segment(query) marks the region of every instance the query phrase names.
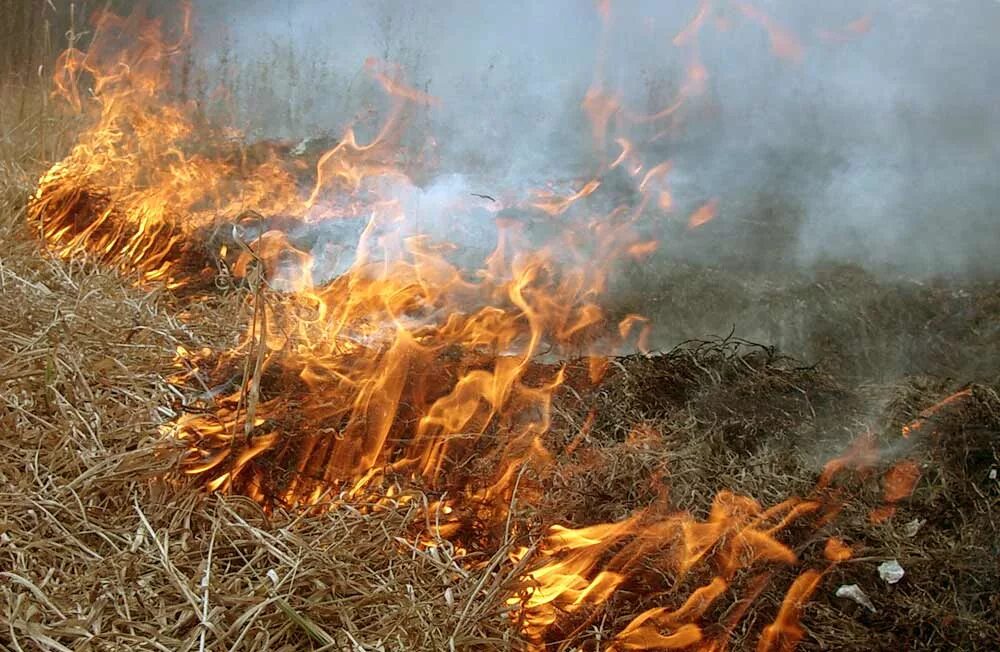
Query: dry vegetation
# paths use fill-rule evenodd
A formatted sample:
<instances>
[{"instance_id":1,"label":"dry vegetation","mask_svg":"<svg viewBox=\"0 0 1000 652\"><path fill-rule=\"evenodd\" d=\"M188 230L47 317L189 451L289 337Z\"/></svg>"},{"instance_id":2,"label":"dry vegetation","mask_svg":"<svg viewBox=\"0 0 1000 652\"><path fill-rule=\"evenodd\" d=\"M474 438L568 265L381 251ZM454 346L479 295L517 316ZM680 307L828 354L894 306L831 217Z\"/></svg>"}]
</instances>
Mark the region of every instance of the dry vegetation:
<instances>
[{"instance_id":1,"label":"dry vegetation","mask_svg":"<svg viewBox=\"0 0 1000 652\"><path fill-rule=\"evenodd\" d=\"M28 26L26 41L4 53L0 102L0 404L0 648L15 650L425 650L517 648L517 630L504 615L505 598L516 589L516 571L503 563L476 570L445 542L428 551L412 545L424 517L412 506L366 512L363 506L343 506L325 514L265 513L240 496L204 495L173 476L174 461L158 430L179 398L167 382L175 348L232 342L246 316L237 293L193 304L164 293L137 291L127 279L85 261L57 262L46 256L25 225L25 206L42 166L64 152L71 126L50 106L43 82L20 73L51 61L50 33L63 33L65 17L17 13L25 3L6 2L6 14ZM715 493L723 488L753 496L766 505L810 491L826 461L868 428L886 455L874 472L845 480L852 492L841 519L821 532L852 544L856 557L833 570L804 612L804 649L994 649L1000 634L998 618L1000 469L1000 353L996 286L988 283L921 286L885 283L850 268L792 283L759 278L748 300L746 284L720 272L686 268L645 284L660 321L679 332L714 329L729 320L782 327L792 314L807 315L785 336L785 347L826 361L817 369L777 355L773 350L735 341L691 343L664 355L618 359L600 387L572 383L557 399L551 440L565 451L535 504L519 505L518 516L539 527L552 522L580 525L621 518L668 495L671 507L704 516ZM880 472L904 454L919 463L922 478L893 518L874 526L867 514L882 503ZM772 619L793 571L781 570L733 635L734 649L751 649L761 625ZM940 412L919 435L900 445L899 429L935 402L967 386L970 398ZM625 596L586 635L592 639L643 604L644 597ZM832 594L839 584L859 583L879 609L876 614ZM876 566L895 557L908 572L897 586L879 581ZM822 557L817 536L791 541L805 566ZM721 317L697 317L707 294L732 307ZM681 602L690 586L682 581L656 600ZM923 525L912 536L905 527L915 519Z\"/></svg>"},{"instance_id":2,"label":"dry vegetation","mask_svg":"<svg viewBox=\"0 0 1000 652\"><path fill-rule=\"evenodd\" d=\"M952 380L924 377L898 378L893 385L853 385L813 367L805 367L766 348L730 342L692 342L663 355L621 358L612 376L598 388L560 403L561 421L553 433L577 432L582 414L595 408L598 416L585 444L562 462L565 482L549 489L550 500L540 509L563 513L575 524L620 519L633 510L656 502L658 492L667 492L672 506L703 516L719 490L733 490L772 506L791 495L807 496L824 463L844 450L861 432L870 431L883 454L875 472L848 474L840 479L849 496L838 519L814 533L789 532L787 536L806 567L822 563L820 542L833 535L853 545L856 556L831 573L803 614L808 633L799 649L991 649L1000 634L995 615L1000 604L991 588L1000 578L998 562L1000 487L990 475L1000 461L1000 386L972 385L969 400L937 414L917 437L901 441L900 429L922 411L962 385ZM884 469L904 457L918 462L922 476L912 496L898 504L893 518L873 525L870 512L883 504ZM753 620L772 618L791 576L779 572L755 603ZM876 605L876 614L832 594L840 584L859 584ZM894 587L880 581L875 567L887 559L898 559L908 575ZM734 649L753 649L756 641L751 631L734 631ZM915 521L922 524L914 535L906 527ZM633 424L643 424L638 437Z\"/></svg>"},{"instance_id":3,"label":"dry vegetation","mask_svg":"<svg viewBox=\"0 0 1000 652\"><path fill-rule=\"evenodd\" d=\"M0 321L3 445L0 552L4 580L1 640L12 649L197 649L204 639L207 649L369 649L420 650L509 648L514 633L501 616L506 576L466 570L464 562L412 548L416 510L385 510L373 515L345 507L324 515L264 514L240 497L207 496L155 477L171 468L171 459L155 452L160 410L176 400L162 379L177 344L192 347L221 336L207 309L180 323L168 297L139 293L114 276L88 266L49 261L23 231L17 188L8 190L3 235L8 247L0 274L4 313ZM532 511L539 522L552 517L578 525L620 518L656 499L654 477L667 486L674 505L703 515L716 491L727 488L755 496L767 505L809 490L825 457L841 449L864 424L875 422L887 447L907 420L957 386L929 379L857 393L825 374L762 351L715 344L680 349L664 357L623 359L603 387L562 395L552 438L576 438L586 411L597 407L599 418L583 445L559 460L562 471ZM858 558L838 569L806 611L806 649L890 649L895 646L928 649L988 649L996 637L997 486L987 475L997 465L1000 400L995 387L976 386L973 401L944 417L934 437L918 445L924 475L915 494L888 525L871 526L866 511L880 502L877 474L860 481L851 514L830 531L857 546ZM860 583L880 609L875 615L830 594L839 583ZM885 558L898 558L908 573L903 583L891 588L878 581L874 567ZM758 599L759 620L772 617L789 577L783 577ZM903 526L915 518L927 521L915 537L906 537ZM736 632L736 649L752 645L754 631ZM808 540L800 551L806 563L820 552ZM630 437L634 424L644 424L650 437Z\"/></svg>"},{"instance_id":4,"label":"dry vegetation","mask_svg":"<svg viewBox=\"0 0 1000 652\"><path fill-rule=\"evenodd\" d=\"M237 497L202 497L192 489L157 480L173 467L171 458L155 450L164 412L176 399L164 381L177 344L197 348L220 329L212 324L226 307L189 308L188 324L177 320L169 298L130 289L123 279L82 262L69 264L46 259L25 229L23 207L29 187L7 177L0 234L6 246L0 268L0 422L3 451L0 466L0 566L3 576L0 645L11 650L235 649L345 649L431 650L504 647L502 622L495 614L485 619L481 611L502 602L495 587L483 594L480 578L455 566L444 547L438 555L417 551L407 543L415 510L385 511L370 517L350 508L307 518L292 514L263 515L255 505Z\"/></svg>"},{"instance_id":5,"label":"dry vegetation","mask_svg":"<svg viewBox=\"0 0 1000 652\"><path fill-rule=\"evenodd\" d=\"M223 298L211 306L185 306L186 321L174 317L182 310L164 295L133 290L127 280L82 261L68 263L48 260L25 225L25 207L39 173L66 150L72 124L50 102L46 80L32 74L51 65L56 47L49 38L70 28L68 14L29 10L26 2L3 3L4 33L0 41L0 244L0 446L0 649L21 650L359 649L442 650L450 646L500 648L507 633L497 617L482 619L482 605L469 599L484 592L477 576L455 568L445 548L437 555L417 551L407 544L413 510L385 511L374 517L343 509L320 517L276 514L266 519L257 507L238 497L208 497L159 479L173 466L171 458L155 450L164 413L177 398L165 382L177 344L193 347L236 335L240 297ZM496 604L497 588L487 591L484 605ZM75 3L78 18L88 10L87 2Z\"/></svg>"}]
</instances>

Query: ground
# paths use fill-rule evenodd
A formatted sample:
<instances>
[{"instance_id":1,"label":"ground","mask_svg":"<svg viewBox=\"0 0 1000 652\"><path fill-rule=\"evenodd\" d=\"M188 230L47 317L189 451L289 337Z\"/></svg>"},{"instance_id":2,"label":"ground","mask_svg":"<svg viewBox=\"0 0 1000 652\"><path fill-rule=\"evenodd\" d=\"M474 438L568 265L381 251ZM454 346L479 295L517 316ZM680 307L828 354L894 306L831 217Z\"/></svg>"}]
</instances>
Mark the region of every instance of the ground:
<instances>
[{"instance_id":1,"label":"ground","mask_svg":"<svg viewBox=\"0 0 1000 652\"><path fill-rule=\"evenodd\" d=\"M845 264L792 273L760 270L753 274L704 265L659 263L629 272L627 287L608 308L612 314L640 311L653 318L659 354L621 357L598 386L572 379L556 397L549 443L557 452L553 474L525 478L525 497L514 510L528 542L552 523L576 527L620 520L641 510L666 507L706 520L720 491L750 496L766 507L815 492L825 465L867 434L877 456L836 481L842 507L830 522L786 529L780 536L798 553L795 564L776 567L756 590L749 572L732 576L730 609L705 614L706 633L718 635L741 597L754 597L747 615L729 630L733 649L753 649L764 625L773 620L790 581L804 568L828 568L803 612L801 649L993 649L1000 635L998 510L1000 506L1000 292L995 281L888 278ZM195 303L155 289L137 289L129 280L85 261L53 261L25 225L24 208L33 186L32 172L10 168L2 180L0 286L0 482L1 645L10 649L275 649L400 650L519 649L519 626L506 614L506 600L518 587L518 569L507 563L487 564L443 541L436 549L415 545L422 515L415 502L376 510L345 506L321 514L265 511L241 496L208 495L178 477L161 429L179 398L168 382L176 349L232 345L248 318L239 292L224 292ZM627 618L654 604L678 604L702 581L696 573L665 582L654 596L642 594L643 573L582 630L572 618L552 635L570 636L585 650L619 630ZM889 478L902 460L920 471L912 493L888 499ZM876 613L833 594L843 584L858 584L875 605ZM833 536L851 547L851 559L828 565L821 544ZM898 585L881 581L876 567L893 558L907 571ZM920 414L957 392L961 396L911 427ZM726 336L730 329L763 345Z\"/></svg>"}]
</instances>

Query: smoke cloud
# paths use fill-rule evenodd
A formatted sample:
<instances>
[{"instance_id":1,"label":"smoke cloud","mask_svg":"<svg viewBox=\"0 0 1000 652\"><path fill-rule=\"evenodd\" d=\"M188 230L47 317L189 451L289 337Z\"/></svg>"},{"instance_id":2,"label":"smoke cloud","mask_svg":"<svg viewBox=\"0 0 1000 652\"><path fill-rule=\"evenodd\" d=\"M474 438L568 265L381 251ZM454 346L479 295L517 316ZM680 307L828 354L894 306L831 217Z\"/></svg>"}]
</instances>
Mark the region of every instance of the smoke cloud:
<instances>
[{"instance_id":1,"label":"smoke cloud","mask_svg":"<svg viewBox=\"0 0 1000 652\"><path fill-rule=\"evenodd\" d=\"M1000 3L989 0L882 1L760 0L752 4L712 1L697 45L707 75L702 93L691 98L666 129L644 129L643 159L649 166L669 158L675 218L649 227L663 242L660 256L757 266L806 265L825 260L847 261L913 275L980 274L1000 272L997 173L1000 149ZM362 72L366 58L375 57L401 65L411 86L439 99L441 104L414 112L409 147L438 157L445 177L416 181L427 206L450 207L449 193L466 198L470 192L501 195L586 176L602 153L595 151L581 101L596 79L635 113L654 113L670 103L684 85L690 58L673 40L699 12L699 1L613 0L606 32L597 5L579 0L515 0L499 3L428 0L365 2L302 0L293 3L204 1L197 3L200 65L230 77L237 112L254 138L292 138L337 133L352 123L365 135L367 107L378 102L379 90ZM680 227L688 213L712 198L718 198L719 218L690 234Z\"/></svg>"}]
</instances>

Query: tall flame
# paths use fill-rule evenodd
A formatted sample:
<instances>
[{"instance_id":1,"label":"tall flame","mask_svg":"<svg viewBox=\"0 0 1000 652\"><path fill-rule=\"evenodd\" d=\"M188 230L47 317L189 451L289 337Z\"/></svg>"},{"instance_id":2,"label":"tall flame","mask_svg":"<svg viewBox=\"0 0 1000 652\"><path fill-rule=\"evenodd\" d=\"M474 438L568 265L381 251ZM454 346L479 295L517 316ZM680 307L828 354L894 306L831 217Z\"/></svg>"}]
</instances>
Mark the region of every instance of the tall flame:
<instances>
[{"instance_id":1,"label":"tall flame","mask_svg":"<svg viewBox=\"0 0 1000 652\"><path fill-rule=\"evenodd\" d=\"M29 219L50 249L60 256L90 255L145 282L199 293L225 273L246 279L254 317L240 345L229 351L179 352L176 382L221 380L202 408L183 414L164 429L183 449L182 470L209 490L245 493L267 507L328 509L339 500L373 503L403 498L393 484L412 483L433 495L434 533L468 546L495 545L517 491L527 468L539 487L556 452L546 444L555 392L567 381L566 358L587 358L589 382L598 383L609 367L608 353L624 340L646 350L650 323L634 313L611 325L598 302L616 262L651 255L658 243L641 233L640 219L672 211L668 160L648 160L637 143L637 126L666 126L690 98L703 92L708 75L698 53L698 38L712 14L713 0L702 0L689 25L673 39L688 61L688 76L677 96L656 112L638 113L606 86L601 73L614 4L597 3L604 30L596 77L582 104L601 164L569 190L537 190L506 204L496 219L497 246L479 265L459 264L453 245L434 241L414 227L399 193L411 183L400 152L407 106L434 106L438 100L407 85L400 68L371 58L364 67L388 98L382 127L368 143L348 128L336 144L310 162L296 159L281 144L247 145L236 131L211 125L196 106L172 95L173 71L191 37L191 9L185 4L172 37L163 21L98 13L88 51L68 50L59 61L55 90L92 122L69 154L40 178ZM873 465L872 446L866 439L826 467L813 496L765 507L749 497L721 490L704 520L674 509L664 500L614 523L549 527L538 544L514 549L508 561L526 566L507 604L532 650L578 640L615 599L632 605L607 650L723 649L751 603L779 568L798 564L798 555L785 539L790 526L819 528L839 513L835 475ZM329 282L317 274L316 252L294 240L295 229L359 215L366 220L348 269ZM774 621L761 632L760 649L787 649L803 636L798 614L826 571L812 567L793 579ZM588 205L613 169L634 180L639 200L601 213ZM771 18L749 4L738 5L745 16L768 30L776 54L798 60L803 48ZM903 463L884 477L887 510L908 495L919 476L915 466ZM713 198L690 215L688 227L695 229L716 217L718 201ZM830 566L851 557L849 546L829 538L825 554ZM665 584L692 587L683 601L666 598ZM539 221L556 234L541 238L531 228Z\"/></svg>"}]
</instances>

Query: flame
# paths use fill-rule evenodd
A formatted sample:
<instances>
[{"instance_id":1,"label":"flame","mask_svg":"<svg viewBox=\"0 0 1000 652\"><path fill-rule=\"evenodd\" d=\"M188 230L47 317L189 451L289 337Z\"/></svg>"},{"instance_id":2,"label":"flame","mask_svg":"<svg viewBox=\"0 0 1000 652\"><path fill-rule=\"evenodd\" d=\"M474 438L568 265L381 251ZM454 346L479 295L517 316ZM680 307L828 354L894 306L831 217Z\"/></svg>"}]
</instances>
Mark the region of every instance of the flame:
<instances>
[{"instance_id":1,"label":"flame","mask_svg":"<svg viewBox=\"0 0 1000 652\"><path fill-rule=\"evenodd\" d=\"M194 145L203 137L195 128L194 105L164 100L172 86L171 70L190 39L190 8L185 2L178 35L171 41L161 20L145 20L139 12L126 19L104 11L94 16L92 44L85 54L72 49L60 56L55 77L56 92L93 121L93 127L81 134L70 154L41 177L29 217L53 252L67 258L86 250L102 261L138 275L143 281L160 282L171 288L208 281L218 268L196 242L195 233L210 233L221 220L233 221L246 205L269 214L290 214L297 187L290 170L283 169L274 152L263 152L252 161L221 133L217 139L218 155L209 157ZM92 97L83 98L79 90L86 78L91 80ZM232 182L243 175L244 183ZM122 41L132 42L123 49Z\"/></svg>"},{"instance_id":2,"label":"flame","mask_svg":"<svg viewBox=\"0 0 1000 652\"><path fill-rule=\"evenodd\" d=\"M619 323L618 330L623 341L627 339L638 326L639 334L637 340L636 347L640 352L649 353L650 324L648 318L635 314L629 314Z\"/></svg>"},{"instance_id":3,"label":"flame","mask_svg":"<svg viewBox=\"0 0 1000 652\"><path fill-rule=\"evenodd\" d=\"M758 646L758 651L763 652L769 650L792 650L805 633L799 623L802 608L819 586L823 574L818 571L810 569L799 575L789 589L781 605L778 616L772 624L767 626Z\"/></svg>"},{"instance_id":4,"label":"flame","mask_svg":"<svg viewBox=\"0 0 1000 652\"><path fill-rule=\"evenodd\" d=\"M884 500L893 504L909 496L912 492L920 475L919 466L911 460L903 460L892 467L886 474L884 478Z\"/></svg>"},{"instance_id":5,"label":"flame","mask_svg":"<svg viewBox=\"0 0 1000 652\"><path fill-rule=\"evenodd\" d=\"M572 193L567 196L560 196L554 193L547 191L538 191L538 198L530 205L552 216L557 216L564 213L576 202L594 193L600 186L600 182L596 179L590 179L579 191Z\"/></svg>"},{"instance_id":6,"label":"flame","mask_svg":"<svg viewBox=\"0 0 1000 652\"><path fill-rule=\"evenodd\" d=\"M824 555L826 559L837 562L841 561L845 561L849 559L853 556L853 552L850 546L835 537L828 539L824 549Z\"/></svg>"},{"instance_id":7,"label":"flame","mask_svg":"<svg viewBox=\"0 0 1000 652\"><path fill-rule=\"evenodd\" d=\"M680 47L686 46L692 43L697 37L709 15L711 4L711 0L699 0L697 11L689 23L678 33L673 37L672 41L675 46Z\"/></svg>"},{"instance_id":8,"label":"flame","mask_svg":"<svg viewBox=\"0 0 1000 652\"><path fill-rule=\"evenodd\" d=\"M950 395L928 408L920 412L917 418L902 427L901 431L904 438L908 437L915 433L922 431L930 420L932 420L939 412L948 407L959 403L972 396L972 388L966 388Z\"/></svg>"},{"instance_id":9,"label":"flame","mask_svg":"<svg viewBox=\"0 0 1000 652\"><path fill-rule=\"evenodd\" d=\"M691 230L698 228L711 221L716 217L718 208L718 199L711 199L692 213L688 220L688 229Z\"/></svg>"},{"instance_id":10,"label":"flame","mask_svg":"<svg viewBox=\"0 0 1000 652\"><path fill-rule=\"evenodd\" d=\"M867 33L871 30L873 22L873 18L871 14L866 14L858 18L837 29L820 29L817 33L820 39L829 43L839 44L851 41Z\"/></svg>"},{"instance_id":11,"label":"flame","mask_svg":"<svg viewBox=\"0 0 1000 652\"><path fill-rule=\"evenodd\" d=\"M902 460L890 468L883 476L883 495L884 505L872 511L869 519L874 523L879 523L889 519L895 514L897 504L911 495L921 475L919 466L913 460Z\"/></svg>"},{"instance_id":12,"label":"flame","mask_svg":"<svg viewBox=\"0 0 1000 652\"><path fill-rule=\"evenodd\" d=\"M843 454L829 461L825 464L817 485L822 489L828 488L839 474L847 470L854 470L866 473L878 462L879 456L874 433L866 430L861 436L857 437Z\"/></svg>"},{"instance_id":13,"label":"flame","mask_svg":"<svg viewBox=\"0 0 1000 652\"><path fill-rule=\"evenodd\" d=\"M414 486L427 493L428 537L445 537L460 549L496 547L495 530L506 527L512 502L537 496L557 454L548 441L554 394L568 382L567 359L584 358L588 382L597 385L610 371L609 352L627 342L648 351L651 324L637 313L611 323L598 301L618 260L649 257L659 246L637 227L641 216L674 208L668 181L671 164L642 150L637 127L672 125L690 99L704 91L709 74L699 56L698 39L712 16L713 2L702 0L689 25L672 39L688 66L678 96L650 114L634 111L603 82L602 61L613 9L607 0L597 3L604 32L594 82L581 103L601 163L569 190L549 188L501 202L495 248L481 263L458 262L454 244L437 242L414 228L401 195L412 185L403 147L408 107L439 105L439 100L408 85L400 67L372 58L364 69L385 94L377 134L363 143L352 127L314 160L298 160L282 143L247 145L236 131L209 123L194 104L176 100L171 70L190 41L191 11L186 3L173 31L162 21L97 13L89 50L64 53L55 77L56 91L91 122L67 157L41 176L29 218L50 250L63 257L87 254L148 284L203 293L226 275L246 281L252 320L239 345L227 351L177 349L176 383L218 382L202 405L163 427L170 440L183 446L182 472L209 491L241 492L267 508L329 509L345 500L372 510L413 500L403 487ZM547 527L540 542L515 549L508 561L522 571L508 599L509 612L532 650L579 639L616 600L628 606L617 618L608 650L722 649L777 569L800 563L788 530L817 530L839 514L841 497L833 479L845 470L867 471L878 459L870 438L864 438L826 467L812 495L765 505L722 489L703 518L672 508L661 478L652 481L660 500L613 523ZM333 280L319 280L317 252L295 240L296 229L349 217L366 218L349 267ZM826 571L806 568L790 585L775 620L761 632L760 649L787 649L801 638L800 612ZM614 169L634 180L640 199L602 212L590 205L602 189L602 175ZM740 3L744 15L766 28L778 55L800 60L803 47L759 9ZM889 508L913 490L913 468L901 463L884 476L885 500ZM719 199L711 199L689 216L688 229L697 229L716 217ZM852 556L848 543L828 538L823 554L831 566ZM627 442L635 447L659 440L653 429L635 426ZM592 414L562 454L584 447L596 415ZM530 233L540 220L557 233L544 239ZM666 586L688 585L687 596Z\"/></svg>"},{"instance_id":14,"label":"flame","mask_svg":"<svg viewBox=\"0 0 1000 652\"><path fill-rule=\"evenodd\" d=\"M679 606L654 606L639 613L619 632L609 650L677 649L700 643L707 649L724 644L724 639L712 639L703 627L702 618L724 594L730 591L738 575L759 566L796 563L797 555L777 537L799 520L822 513L827 508L818 500L788 500L766 510L751 498L723 491L715 497L708 519L704 523L683 512L660 517L652 510L641 511L617 523L596 525L577 529L553 526L534 552L545 560L526 576L523 591L509 599L534 650L544 648L549 640L570 639L599 618L603 606L611 594L650 583L650 576L671 576L677 579L711 573ZM761 649L779 648L778 641L794 641L801 634L796 625L800 608L819 583L820 571L806 571L790 586L778 619L762 633ZM850 558L849 546L831 539L827 544L827 558L834 563ZM517 561L534 551L520 548L513 556Z\"/></svg>"},{"instance_id":15,"label":"flame","mask_svg":"<svg viewBox=\"0 0 1000 652\"><path fill-rule=\"evenodd\" d=\"M801 62L804 57L804 48L796 37L765 12L750 3L739 2L735 5L745 17L761 26L767 33L770 40L772 51L776 56L797 63Z\"/></svg>"}]
</instances>

